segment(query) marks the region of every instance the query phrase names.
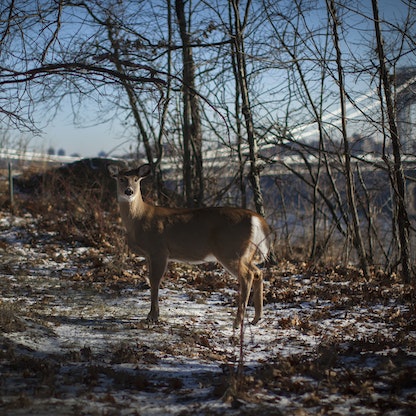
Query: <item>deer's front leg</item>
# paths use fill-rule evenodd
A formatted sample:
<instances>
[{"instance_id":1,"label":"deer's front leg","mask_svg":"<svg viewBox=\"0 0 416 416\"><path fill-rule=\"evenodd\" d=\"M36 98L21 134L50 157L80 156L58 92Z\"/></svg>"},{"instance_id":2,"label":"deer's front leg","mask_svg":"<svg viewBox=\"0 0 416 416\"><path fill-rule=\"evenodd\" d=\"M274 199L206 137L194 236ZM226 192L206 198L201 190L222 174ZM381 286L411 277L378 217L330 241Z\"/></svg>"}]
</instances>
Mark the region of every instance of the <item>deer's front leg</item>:
<instances>
[{"instance_id":1,"label":"deer's front leg","mask_svg":"<svg viewBox=\"0 0 416 416\"><path fill-rule=\"evenodd\" d=\"M149 275L151 294L151 308L149 313L147 317L147 322L158 322L159 314L159 289L161 280L165 272L167 264L167 256L161 256L159 252L158 256L153 256L148 258L149 271Z\"/></svg>"},{"instance_id":2,"label":"deer's front leg","mask_svg":"<svg viewBox=\"0 0 416 416\"><path fill-rule=\"evenodd\" d=\"M135 255L142 256L145 254L143 250L140 249L136 242L134 235L128 234L127 234L126 238L127 244L129 248Z\"/></svg>"}]
</instances>

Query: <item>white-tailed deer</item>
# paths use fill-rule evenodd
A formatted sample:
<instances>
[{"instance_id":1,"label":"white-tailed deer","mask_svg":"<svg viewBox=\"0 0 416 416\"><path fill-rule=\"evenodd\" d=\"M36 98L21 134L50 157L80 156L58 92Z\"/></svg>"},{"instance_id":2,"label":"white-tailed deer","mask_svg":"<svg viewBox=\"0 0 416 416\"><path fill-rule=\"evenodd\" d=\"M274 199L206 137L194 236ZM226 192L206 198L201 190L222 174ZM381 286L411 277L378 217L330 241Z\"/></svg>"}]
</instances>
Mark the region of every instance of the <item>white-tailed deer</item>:
<instances>
[{"instance_id":1,"label":"white-tailed deer","mask_svg":"<svg viewBox=\"0 0 416 416\"><path fill-rule=\"evenodd\" d=\"M146 320L157 322L159 317L158 297L160 284L169 260L194 263L217 261L227 270L239 280L240 290L237 315L233 326L238 327L244 316L252 285L255 311L254 325L261 319L263 308L263 284L262 273L254 263L259 253L261 262L266 260L269 252L269 239L270 229L263 217L249 210L227 207L190 209L161 207L148 204L143 201L140 185L142 179L151 174L150 165L146 164L131 170L121 170L117 165L108 165L109 172L117 181L118 200L122 219L127 232L127 242L132 251L147 258L151 291L151 308Z\"/></svg>"}]
</instances>

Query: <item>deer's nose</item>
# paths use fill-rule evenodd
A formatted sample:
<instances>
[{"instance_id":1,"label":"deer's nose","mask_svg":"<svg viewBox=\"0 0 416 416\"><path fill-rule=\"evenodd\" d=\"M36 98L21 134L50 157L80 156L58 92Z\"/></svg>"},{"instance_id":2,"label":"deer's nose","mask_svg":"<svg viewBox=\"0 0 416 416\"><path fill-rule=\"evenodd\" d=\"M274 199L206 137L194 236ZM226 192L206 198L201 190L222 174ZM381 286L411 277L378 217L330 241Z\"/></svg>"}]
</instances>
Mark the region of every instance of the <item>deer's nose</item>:
<instances>
[{"instance_id":1,"label":"deer's nose","mask_svg":"<svg viewBox=\"0 0 416 416\"><path fill-rule=\"evenodd\" d=\"M125 194L128 196L130 196L134 193L132 188L128 187L127 189L126 187Z\"/></svg>"}]
</instances>

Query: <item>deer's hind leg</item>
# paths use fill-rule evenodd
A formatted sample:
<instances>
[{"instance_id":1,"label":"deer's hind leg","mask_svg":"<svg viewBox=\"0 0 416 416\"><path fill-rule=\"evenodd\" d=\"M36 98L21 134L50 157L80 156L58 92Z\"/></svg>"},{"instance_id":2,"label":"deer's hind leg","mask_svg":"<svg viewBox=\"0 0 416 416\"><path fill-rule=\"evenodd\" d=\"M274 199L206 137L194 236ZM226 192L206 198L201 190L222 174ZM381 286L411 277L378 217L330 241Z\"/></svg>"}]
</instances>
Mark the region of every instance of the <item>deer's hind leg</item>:
<instances>
[{"instance_id":1,"label":"deer's hind leg","mask_svg":"<svg viewBox=\"0 0 416 416\"><path fill-rule=\"evenodd\" d=\"M242 323L244 317L250 294L251 288L253 283L254 275L252 266L243 259L229 261L218 259L225 268L233 275L237 278L239 282L239 286L238 305L236 317L234 321L234 328L238 328Z\"/></svg>"},{"instance_id":2,"label":"deer's hind leg","mask_svg":"<svg viewBox=\"0 0 416 416\"><path fill-rule=\"evenodd\" d=\"M263 314L263 278L262 271L258 267L253 264L250 265L254 277L253 282L253 297L255 312L255 316L252 322L253 325L257 324L257 323L261 318Z\"/></svg>"}]
</instances>

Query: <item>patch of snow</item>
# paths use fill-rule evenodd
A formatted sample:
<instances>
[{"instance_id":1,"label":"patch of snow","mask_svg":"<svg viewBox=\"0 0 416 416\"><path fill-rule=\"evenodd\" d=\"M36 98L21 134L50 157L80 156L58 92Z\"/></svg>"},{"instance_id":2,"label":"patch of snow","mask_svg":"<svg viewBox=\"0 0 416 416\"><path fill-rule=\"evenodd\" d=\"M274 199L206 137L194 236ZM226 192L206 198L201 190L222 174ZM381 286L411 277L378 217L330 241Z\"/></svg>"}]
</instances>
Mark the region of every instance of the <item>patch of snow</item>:
<instances>
[{"instance_id":1,"label":"patch of snow","mask_svg":"<svg viewBox=\"0 0 416 416\"><path fill-rule=\"evenodd\" d=\"M402 332L393 322L410 313L409 305L395 301L385 303L351 302L348 282L319 280L319 276L294 275L280 278L284 285L275 288L272 281L265 283L265 293L275 290L276 302L265 304L263 319L255 326L248 324L255 311L249 305L242 333L232 328L237 292L233 287L199 288L189 278L166 279L160 292L161 323L149 325L145 320L150 307L150 290L136 280L104 283L94 279L94 268L84 260L98 252L90 247L71 247L59 241L59 235L36 231L36 219L31 216L10 218L3 215L0 219L2 265L0 271L0 304L19 317L20 328L1 333L0 368L5 377L0 383L0 412L5 415L48 414L58 408L65 414L134 414L151 415L262 414L358 414L367 415L378 414L373 405L389 400L394 393L409 409L415 406L416 390L405 383L393 393L388 377L399 372L398 362L416 369L414 344L416 331ZM244 372L250 385L249 397L232 400L233 381L241 359L244 364ZM376 375L374 383L367 385L359 378L372 371ZM211 276L224 279L224 270L214 270ZM340 381L349 377L348 387L341 390ZM327 286L330 296L320 297ZM407 339L403 345L395 345L400 340ZM89 273L90 279L83 279L85 272ZM361 387L369 393L357 393Z\"/></svg>"}]
</instances>

